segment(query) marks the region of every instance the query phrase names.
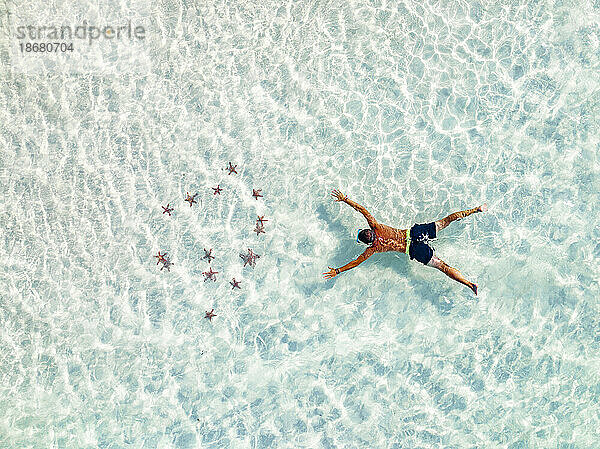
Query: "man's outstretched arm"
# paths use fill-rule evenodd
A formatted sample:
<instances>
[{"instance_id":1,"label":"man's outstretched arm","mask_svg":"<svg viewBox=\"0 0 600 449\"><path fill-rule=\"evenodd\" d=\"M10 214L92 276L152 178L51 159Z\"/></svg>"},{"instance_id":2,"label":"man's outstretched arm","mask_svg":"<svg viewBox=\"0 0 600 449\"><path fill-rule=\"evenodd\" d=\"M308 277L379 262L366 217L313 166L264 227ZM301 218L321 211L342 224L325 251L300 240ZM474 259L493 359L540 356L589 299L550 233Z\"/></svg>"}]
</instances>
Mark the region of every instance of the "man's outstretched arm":
<instances>
[{"instance_id":1,"label":"man's outstretched arm","mask_svg":"<svg viewBox=\"0 0 600 449\"><path fill-rule=\"evenodd\" d=\"M331 271L323 273L325 279L328 279L334 277L341 272L346 271L358 265L370 257L376 250L372 247L368 247L358 258L350 262L342 267L335 269L337 268L328 267Z\"/></svg>"},{"instance_id":2,"label":"man's outstretched arm","mask_svg":"<svg viewBox=\"0 0 600 449\"><path fill-rule=\"evenodd\" d=\"M371 214L361 205L349 199L338 190L333 190L332 195L338 201L342 201L346 203L355 209L363 214L367 221L369 226L374 229L378 224Z\"/></svg>"}]
</instances>

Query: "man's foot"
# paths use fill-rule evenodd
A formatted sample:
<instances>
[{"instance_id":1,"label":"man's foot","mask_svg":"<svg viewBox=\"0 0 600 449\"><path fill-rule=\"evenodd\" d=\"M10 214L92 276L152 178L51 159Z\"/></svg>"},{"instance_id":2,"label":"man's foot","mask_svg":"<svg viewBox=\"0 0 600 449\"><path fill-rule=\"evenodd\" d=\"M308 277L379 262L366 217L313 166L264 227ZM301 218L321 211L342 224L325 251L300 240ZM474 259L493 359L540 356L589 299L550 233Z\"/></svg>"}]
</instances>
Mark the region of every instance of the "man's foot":
<instances>
[{"instance_id":1,"label":"man's foot","mask_svg":"<svg viewBox=\"0 0 600 449\"><path fill-rule=\"evenodd\" d=\"M471 284L470 288L471 288L475 295L477 295L477 290L478 288L476 284L472 283Z\"/></svg>"},{"instance_id":2,"label":"man's foot","mask_svg":"<svg viewBox=\"0 0 600 449\"><path fill-rule=\"evenodd\" d=\"M481 212L485 212L489 209L488 208L487 204L482 204L484 205L479 206L478 211Z\"/></svg>"}]
</instances>

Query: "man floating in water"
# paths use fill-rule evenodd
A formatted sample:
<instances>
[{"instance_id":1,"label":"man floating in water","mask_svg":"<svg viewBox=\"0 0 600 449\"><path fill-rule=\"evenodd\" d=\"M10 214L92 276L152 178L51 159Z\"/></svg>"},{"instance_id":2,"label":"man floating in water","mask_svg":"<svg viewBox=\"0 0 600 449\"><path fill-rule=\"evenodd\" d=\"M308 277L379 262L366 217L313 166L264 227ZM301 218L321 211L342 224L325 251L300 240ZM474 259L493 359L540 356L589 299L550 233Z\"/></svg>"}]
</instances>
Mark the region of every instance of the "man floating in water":
<instances>
[{"instance_id":1,"label":"man floating in water","mask_svg":"<svg viewBox=\"0 0 600 449\"><path fill-rule=\"evenodd\" d=\"M333 190L332 195L336 200L345 202L364 215L370 228L359 230L356 241L371 245L358 258L340 268L327 267L331 270L323 274L326 279L331 278L342 272L355 267L377 252L397 251L409 254L410 259L415 259L424 264L438 269L451 278L467 286L477 295L477 285L465 279L459 271L449 266L443 261L435 256L433 250L428 244L428 240L436 238L438 232L454 221L461 219L477 212L483 212L487 210L487 204L475 208L454 213L440 220L426 224L416 224L411 227L410 231L397 229L377 222L367 210L362 206L349 199L338 190Z\"/></svg>"}]
</instances>

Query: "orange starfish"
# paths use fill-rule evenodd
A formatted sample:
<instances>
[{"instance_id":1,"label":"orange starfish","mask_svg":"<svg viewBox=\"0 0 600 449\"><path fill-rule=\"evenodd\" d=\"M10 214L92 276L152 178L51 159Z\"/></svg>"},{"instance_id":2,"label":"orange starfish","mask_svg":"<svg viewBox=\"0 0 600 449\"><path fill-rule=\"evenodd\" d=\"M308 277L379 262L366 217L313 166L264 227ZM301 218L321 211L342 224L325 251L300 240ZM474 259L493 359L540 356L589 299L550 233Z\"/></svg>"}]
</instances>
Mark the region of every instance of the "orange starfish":
<instances>
[{"instance_id":1,"label":"orange starfish","mask_svg":"<svg viewBox=\"0 0 600 449\"><path fill-rule=\"evenodd\" d=\"M258 199L258 197L263 197L259 192L263 191L261 190L263 189L259 189L257 190L253 189L253 193L252 196L254 196L257 201Z\"/></svg>"},{"instance_id":2,"label":"orange starfish","mask_svg":"<svg viewBox=\"0 0 600 449\"><path fill-rule=\"evenodd\" d=\"M198 194L197 193L192 196L190 196L188 192L186 192L186 196L185 201L188 201L190 205L191 208L192 206L193 205L191 204L196 203L195 198Z\"/></svg>"},{"instance_id":3,"label":"orange starfish","mask_svg":"<svg viewBox=\"0 0 600 449\"><path fill-rule=\"evenodd\" d=\"M252 250L248 248L248 255L240 253L239 255L244 261L244 268L248 263L251 267L255 265L256 259L260 257L260 255L254 254Z\"/></svg>"},{"instance_id":4,"label":"orange starfish","mask_svg":"<svg viewBox=\"0 0 600 449\"><path fill-rule=\"evenodd\" d=\"M215 258L216 257L211 255L212 251L212 247L208 252L204 247L205 256L201 259L208 259L209 263L212 261L210 260Z\"/></svg>"},{"instance_id":5,"label":"orange starfish","mask_svg":"<svg viewBox=\"0 0 600 449\"><path fill-rule=\"evenodd\" d=\"M229 162L229 167L226 169L230 171L229 172L228 174L231 174L232 172L237 174L237 171L234 169L238 166L236 165L234 166L233 167L231 162Z\"/></svg>"},{"instance_id":6,"label":"orange starfish","mask_svg":"<svg viewBox=\"0 0 600 449\"><path fill-rule=\"evenodd\" d=\"M205 277L204 281L205 281L209 279L216 281L216 277L215 274L219 273L215 271L214 273L210 267L208 272L204 272L201 274L205 275Z\"/></svg>"},{"instance_id":7,"label":"orange starfish","mask_svg":"<svg viewBox=\"0 0 600 449\"><path fill-rule=\"evenodd\" d=\"M206 312L205 318L208 318L210 322L211 320L212 322L212 318L216 316L218 316L212 312L215 310L213 309L212 308L210 312Z\"/></svg>"},{"instance_id":8,"label":"orange starfish","mask_svg":"<svg viewBox=\"0 0 600 449\"><path fill-rule=\"evenodd\" d=\"M167 252L161 254L159 250L158 255L154 256L154 257L158 259L157 264L157 265L162 262L163 263L165 263L167 259L165 259L165 257L167 254Z\"/></svg>"}]
</instances>

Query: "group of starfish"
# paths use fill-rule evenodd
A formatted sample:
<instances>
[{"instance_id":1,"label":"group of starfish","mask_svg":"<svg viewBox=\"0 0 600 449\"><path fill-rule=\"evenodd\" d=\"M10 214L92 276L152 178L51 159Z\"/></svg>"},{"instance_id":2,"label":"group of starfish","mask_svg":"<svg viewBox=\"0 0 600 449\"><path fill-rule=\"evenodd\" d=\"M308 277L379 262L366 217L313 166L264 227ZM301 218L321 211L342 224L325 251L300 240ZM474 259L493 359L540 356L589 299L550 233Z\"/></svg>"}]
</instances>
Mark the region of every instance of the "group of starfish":
<instances>
[{"instance_id":1,"label":"group of starfish","mask_svg":"<svg viewBox=\"0 0 600 449\"><path fill-rule=\"evenodd\" d=\"M256 259L261 256L256 254L248 247L248 254L239 253L239 255L244 261L244 267L247 265L254 267L256 263ZM163 253L162 255L160 251L154 257L158 259L157 264L162 263L161 272L165 267L170 272L170 266L174 265L167 257L167 252ZM258 216L255 229L256 234L265 233L263 222L269 221L262 216ZM213 271L211 266L208 271L202 273L205 277L204 282L210 279L215 283L217 271ZM208 259L209 264L216 257L212 255L212 247L208 251L204 248L205 255L201 259ZM187 191L185 201L189 202L191 208L196 201L195 198L198 194L190 195ZM163 210L163 216L166 212L170 217L174 209L168 203L167 206L161 206ZM233 165L229 161L229 165L226 169L230 172L227 174L237 173L236 169L237 165ZM234 277L230 283L232 286L232 290L236 288L241 289L239 285L242 281L236 281ZM260 193L263 189L253 190L253 196L257 201L259 197L264 197ZM213 317L218 316L213 313L214 309L206 313L205 318L208 318L211 322ZM219 194L223 190L218 184L217 187L213 187L214 195Z\"/></svg>"}]
</instances>

